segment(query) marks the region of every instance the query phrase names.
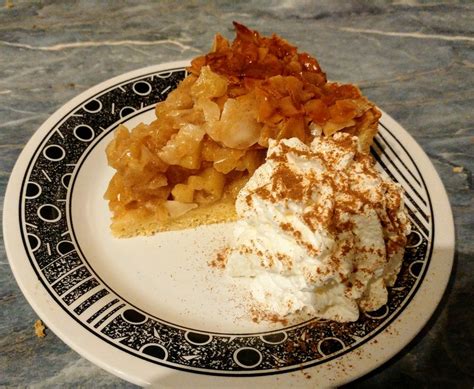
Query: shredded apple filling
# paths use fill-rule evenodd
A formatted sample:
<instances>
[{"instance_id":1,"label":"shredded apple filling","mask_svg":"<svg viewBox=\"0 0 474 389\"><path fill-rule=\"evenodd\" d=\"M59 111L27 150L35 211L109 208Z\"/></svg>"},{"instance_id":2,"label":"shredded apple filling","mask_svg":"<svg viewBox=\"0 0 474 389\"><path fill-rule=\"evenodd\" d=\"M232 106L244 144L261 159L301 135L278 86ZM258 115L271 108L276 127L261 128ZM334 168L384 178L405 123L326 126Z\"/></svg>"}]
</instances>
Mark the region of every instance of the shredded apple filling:
<instances>
[{"instance_id":1,"label":"shredded apple filling","mask_svg":"<svg viewBox=\"0 0 474 389\"><path fill-rule=\"evenodd\" d=\"M308 145L316 136L330 136L339 130L358 136L361 151L368 151L376 131L380 112L362 94L356 86L328 82L317 61L305 53L298 53L296 48L278 36L264 37L240 24L234 23L237 36L231 44L218 33L210 54L195 58L188 69L189 74L165 100L157 104L155 112L157 119L147 125L142 123L130 131L121 125L106 150L109 164L116 172L109 184L105 197L113 214L111 230L118 236L130 236L234 218L233 206L237 194L257 168L264 162L269 139L298 138ZM195 215L182 226L173 222L184 215ZM211 205L229 204L218 212Z\"/></svg>"}]
</instances>

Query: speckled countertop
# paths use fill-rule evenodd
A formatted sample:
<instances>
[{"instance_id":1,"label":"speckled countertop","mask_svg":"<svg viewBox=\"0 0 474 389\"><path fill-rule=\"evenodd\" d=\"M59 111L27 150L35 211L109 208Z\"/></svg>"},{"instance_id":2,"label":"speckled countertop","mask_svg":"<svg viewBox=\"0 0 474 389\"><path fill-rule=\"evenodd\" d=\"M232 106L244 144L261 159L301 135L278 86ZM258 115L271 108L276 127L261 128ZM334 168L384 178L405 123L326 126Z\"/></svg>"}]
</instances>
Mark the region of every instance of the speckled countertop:
<instances>
[{"instance_id":1,"label":"speckled countertop","mask_svg":"<svg viewBox=\"0 0 474 389\"><path fill-rule=\"evenodd\" d=\"M10 0L0 7L0 193L2 200L11 170L18 155L32 134L47 117L68 100L95 84L121 73L156 63L189 58L207 50L216 31L231 38L231 21L237 20L264 33L276 32L317 57L331 79L357 83L370 98L402 124L416 139L431 159L446 186L454 214L457 241L454 271L446 294L438 310L419 336L391 361L351 385L359 387L397 387L403 385L418 387L448 386L472 388L474 384L473 321L474 279L474 214L472 170L474 166L474 4L469 1L419 1L413 0L364 2L360 1L255 1L251 2L217 1L148 2L139 0L110 2L80 1L26 1ZM23 297L12 275L1 239L0 246L0 386L12 387L91 386L132 387L127 383L107 373L81 357L50 332L41 340L34 335L33 325L37 317Z\"/></svg>"}]
</instances>

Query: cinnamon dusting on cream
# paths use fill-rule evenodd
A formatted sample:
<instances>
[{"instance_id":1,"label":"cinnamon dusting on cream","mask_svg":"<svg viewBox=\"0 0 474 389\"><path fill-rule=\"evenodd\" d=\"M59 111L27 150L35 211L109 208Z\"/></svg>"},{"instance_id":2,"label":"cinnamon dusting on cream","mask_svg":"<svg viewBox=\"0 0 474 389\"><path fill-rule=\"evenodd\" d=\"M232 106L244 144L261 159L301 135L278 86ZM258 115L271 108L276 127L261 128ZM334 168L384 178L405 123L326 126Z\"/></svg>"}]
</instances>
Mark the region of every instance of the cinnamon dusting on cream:
<instances>
[{"instance_id":1,"label":"cinnamon dusting on cream","mask_svg":"<svg viewBox=\"0 0 474 389\"><path fill-rule=\"evenodd\" d=\"M387 286L393 285L400 267L409 228L409 224L403 203L401 187L385 178L377 171L372 156L359 152L357 138L345 133L337 133L333 137L315 138L310 147L295 138L270 143L267 162L259 168L237 197L236 209L241 218L236 229L236 245L228 251L227 271L232 275L254 278L252 294L255 300L269 312L283 316L304 310L312 311L319 317L341 321L352 321L358 318L359 310L375 310L387 302Z\"/></svg>"}]
</instances>

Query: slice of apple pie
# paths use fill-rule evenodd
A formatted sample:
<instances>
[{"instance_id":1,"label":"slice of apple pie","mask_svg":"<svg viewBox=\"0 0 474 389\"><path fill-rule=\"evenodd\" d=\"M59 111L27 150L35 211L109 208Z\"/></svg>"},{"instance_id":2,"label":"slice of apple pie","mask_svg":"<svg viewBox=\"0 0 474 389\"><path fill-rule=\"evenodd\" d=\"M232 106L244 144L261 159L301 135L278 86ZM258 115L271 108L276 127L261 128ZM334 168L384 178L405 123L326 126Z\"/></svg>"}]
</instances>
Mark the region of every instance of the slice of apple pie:
<instances>
[{"instance_id":1,"label":"slice of apple pie","mask_svg":"<svg viewBox=\"0 0 474 389\"><path fill-rule=\"evenodd\" d=\"M149 124L140 124L130 131L124 126L119 127L107 149L108 162L116 171L105 194L113 214L111 228L115 236L122 237L151 234L158 231L186 228L198 225L233 220L236 216L234 206L236 195L256 169L264 162L269 140L296 137L306 143L319 136L330 136L339 130L358 136L360 150L368 152L377 129L380 113L372 103L368 101L354 85L328 82L316 59L305 53L299 53L295 47L276 35L265 37L235 22L236 38L231 44L219 34L215 38L212 50L206 55L195 58L188 69L189 74L167 98L156 106L156 120Z\"/></svg>"}]
</instances>

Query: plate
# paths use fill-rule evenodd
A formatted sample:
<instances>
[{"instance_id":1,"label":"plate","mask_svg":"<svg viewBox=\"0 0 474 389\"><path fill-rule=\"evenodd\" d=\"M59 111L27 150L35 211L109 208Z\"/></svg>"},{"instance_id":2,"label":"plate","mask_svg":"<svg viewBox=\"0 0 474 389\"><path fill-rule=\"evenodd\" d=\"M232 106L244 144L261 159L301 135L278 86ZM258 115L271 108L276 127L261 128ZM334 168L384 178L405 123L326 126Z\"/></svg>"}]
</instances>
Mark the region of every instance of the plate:
<instances>
[{"instance_id":1,"label":"plate","mask_svg":"<svg viewBox=\"0 0 474 389\"><path fill-rule=\"evenodd\" d=\"M413 227L402 268L396 284L389 292L389 303L377 311L363 314L357 322L344 324L314 319L285 326L278 323L254 323L245 310L239 282L208 266L208 261L229 241L232 224L223 224L129 239L114 239L109 232L109 213L103 195L113 171L106 164L105 149L119 123L131 126L153 120L155 103L164 99L186 74L186 62L176 62L141 69L112 79L91 88L59 109L37 131L21 153L9 180L4 207L4 233L6 249L14 275L27 300L51 330L77 352L106 370L138 385L159 385L163 387L225 385L229 386L256 385L262 386L291 385L318 387L340 385L367 373L392 357L414 337L430 317L441 298L449 278L453 260L454 238L452 215L443 185L426 155L406 131L384 112L372 151L381 172L401 184L406 191L405 200Z\"/></svg>"}]
</instances>

